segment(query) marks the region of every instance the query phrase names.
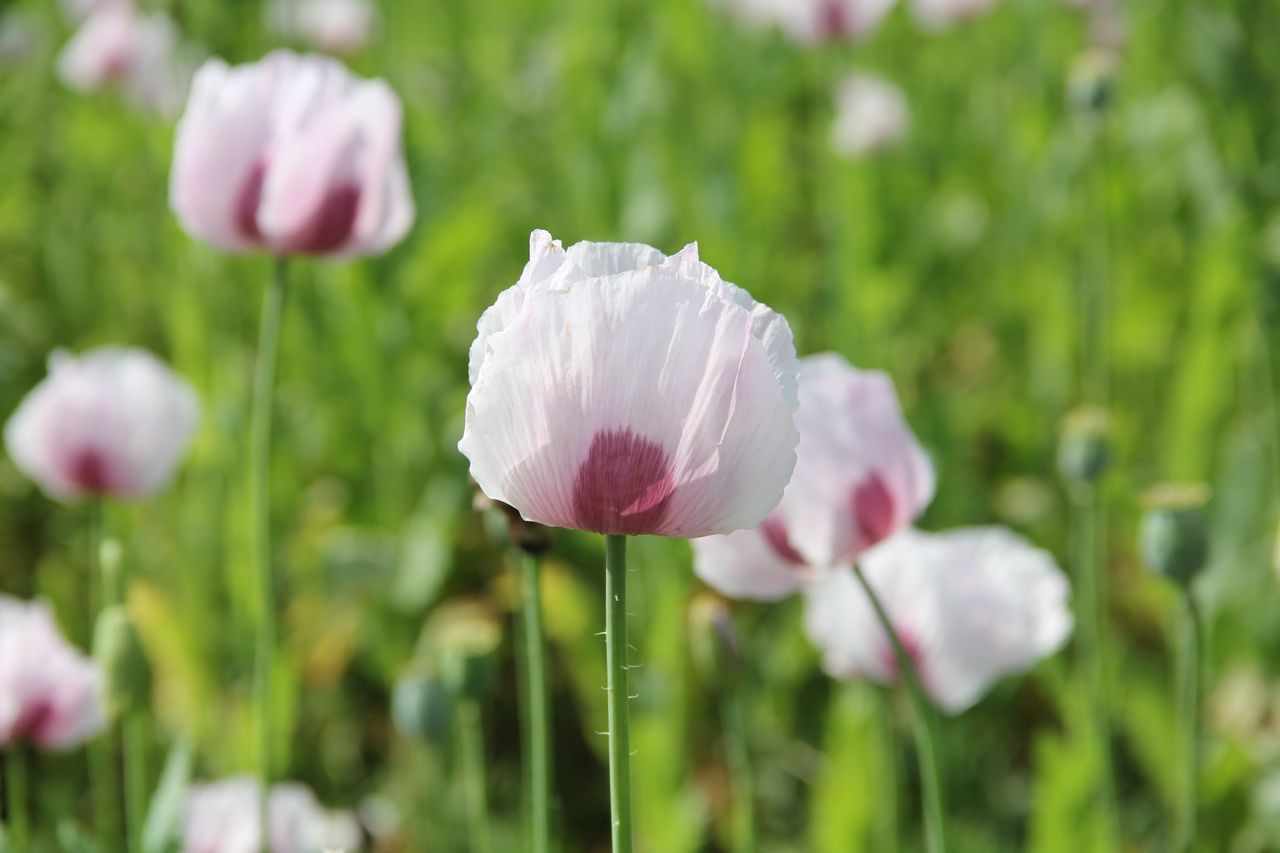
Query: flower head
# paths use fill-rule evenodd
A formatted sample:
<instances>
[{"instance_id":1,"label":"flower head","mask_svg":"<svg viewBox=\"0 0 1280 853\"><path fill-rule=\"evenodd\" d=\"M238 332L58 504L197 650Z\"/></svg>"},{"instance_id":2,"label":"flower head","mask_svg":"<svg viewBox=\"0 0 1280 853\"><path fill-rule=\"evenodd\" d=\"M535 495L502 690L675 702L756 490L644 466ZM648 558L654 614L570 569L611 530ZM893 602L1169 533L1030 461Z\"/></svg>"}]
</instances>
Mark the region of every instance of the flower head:
<instances>
[{"instance_id":1,"label":"flower head","mask_svg":"<svg viewBox=\"0 0 1280 853\"><path fill-rule=\"evenodd\" d=\"M89 14L59 56L58 71L61 78L68 86L81 91L92 91L117 86L137 106L160 113L172 113L179 107L191 78L190 65L185 63L176 28L169 18L161 14L144 15L128 4L105 4Z\"/></svg>"},{"instance_id":2,"label":"flower head","mask_svg":"<svg viewBox=\"0 0 1280 853\"><path fill-rule=\"evenodd\" d=\"M863 38L875 28L893 6L894 0L718 0L730 11L748 23L757 26L777 26L792 39L802 43Z\"/></svg>"},{"instance_id":3,"label":"flower head","mask_svg":"<svg viewBox=\"0 0 1280 853\"><path fill-rule=\"evenodd\" d=\"M261 784L253 777L236 777L217 782L192 785L187 795L183 833L183 850L187 853L260 853L263 849L260 807ZM324 809L309 789L299 784L279 784L272 787L267 806L270 834L269 853L325 853L330 850L354 851L362 847L360 827L354 816L347 812L330 812Z\"/></svg>"},{"instance_id":4,"label":"flower head","mask_svg":"<svg viewBox=\"0 0 1280 853\"><path fill-rule=\"evenodd\" d=\"M350 255L381 253L403 239L413 221L414 209L402 147L402 109L399 99L383 80L360 80L334 59L276 51L257 63L232 67L215 58L199 69L177 133L170 186L170 204L187 232L228 251L268 250L277 254Z\"/></svg>"},{"instance_id":5,"label":"flower head","mask_svg":"<svg viewBox=\"0 0 1280 853\"><path fill-rule=\"evenodd\" d=\"M79 746L104 728L106 715L101 693L101 674L94 663L67 643L59 631L49 606L42 602L26 602L7 596L0 596L0 748L19 742L28 742L45 749L62 750Z\"/></svg>"},{"instance_id":6,"label":"flower head","mask_svg":"<svg viewBox=\"0 0 1280 853\"><path fill-rule=\"evenodd\" d=\"M800 435L795 472L778 507L755 529L695 541L695 568L701 577L724 594L739 598L775 599L796 591L823 569L855 562L865 551L912 523L932 499L936 480L932 465L905 421L892 382L884 373L854 369L841 356L826 354L803 358L799 375L799 404L795 421Z\"/></svg>"},{"instance_id":7,"label":"flower head","mask_svg":"<svg viewBox=\"0 0 1280 853\"><path fill-rule=\"evenodd\" d=\"M580 243L566 250L544 230L532 234L530 260L517 284L503 293L480 319L470 358L471 388L460 450L470 459L472 475L486 495L515 507L527 521L604 533L696 537L757 525L777 502L795 463L795 358L791 334L785 320L700 261L694 243L670 257L641 244Z\"/></svg>"},{"instance_id":8,"label":"flower head","mask_svg":"<svg viewBox=\"0 0 1280 853\"><path fill-rule=\"evenodd\" d=\"M336 54L351 54L365 47L373 34L377 21L377 10L370 0L272 0L268 14L272 27L284 35L297 38L320 50Z\"/></svg>"},{"instance_id":9,"label":"flower head","mask_svg":"<svg viewBox=\"0 0 1280 853\"><path fill-rule=\"evenodd\" d=\"M979 16L994 7L999 0L914 0L913 11L921 26L927 29L941 29Z\"/></svg>"},{"instance_id":10,"label":"flower head","mask_svg":"<svg viewBox=\"0 0 1280 853\"><path fill-rule=\"evenodd\" d=\"M5 427L5 444L16 465L53 498L69 500L95 494L131 498L149 496L165 486L192 438L198 417L198 402L190 386L150 353L137 349L106 347L76 357L59 351L50 358L49 375L28 394Z\"/></svg>"},{"instance_id":11,"label":"flower head","mask_svg":"<svg viewBox=\"0 0 1280 853\"><path fill-rule=\"evenodd\" d=\"M844 79L836 90L836 116L832 128L832 142L838 152L847 156L858 156L893 145L906 134L909 122L908 105L900 89L888 81L868 74L854 74Z\"/></svg>"},{"instance_id":12,"label":"flower head","mask_svg":"<svg viewBox=\"0 0 1280 853\"><path fill-rule=\"evenodd\" d=\"M977 702L998 677L1025 670L1062 647L1073 629L1068 582L1050 555L1002 527L958 529L937 535L909 530L867 552L859 565L912 658L926 692L948 713L959 713ZM895 682L899 674L893 647L876 618L870 602L850 569L825 574L806 589L806 631L823 653L824 669L837 678L864 678L883 683Z\"/></svg>"}]
</instances>

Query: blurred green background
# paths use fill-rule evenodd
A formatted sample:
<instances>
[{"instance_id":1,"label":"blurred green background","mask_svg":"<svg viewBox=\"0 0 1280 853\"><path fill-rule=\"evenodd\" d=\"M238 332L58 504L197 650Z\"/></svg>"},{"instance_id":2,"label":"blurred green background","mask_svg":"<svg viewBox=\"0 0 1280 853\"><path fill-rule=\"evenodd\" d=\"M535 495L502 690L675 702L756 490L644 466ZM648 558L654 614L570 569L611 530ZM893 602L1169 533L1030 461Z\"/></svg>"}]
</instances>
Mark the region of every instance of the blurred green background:
<instances>
[{"instance_id":1,"label":"blurred green background","mask_svg":"<svg viewBox=\"0 0 1280 853\"><path fill-rule=\"evenodd\" d=\"M518 277L535 226L564 239L648 241L668 252L696 239L707 262L791 319L801 353L830 349L894 376L910 421L938 464L940 489L921 526L1006 522L1068 561L1069 503L1053 462L1062 414L1086 398L1110 402L1116 461L1105 485L1112 709L1125 850L1169 850L1179 771L1173 669L1177 599L1138 564L1133 545L1141 490L1165 478L1204 480L1213 485L1213 562L1200 583L1209 626L1204 835L1209 850L1280 850L1280 601L1272 568L1280 478L1275 381L1280 374L1280 18L1273 0L1131 0L1120 8L1127 33L1106 107L1083 110L1067 93L1090 35L1083 14L1053 0L1006 0L991 13L942 33L923 33L901 6L865 43L801 48L695 0L401 0L382 3L381 35L350 63L361 73L386 77L405 100L408 158L419 212L412 235L387 257L357 263L295 262L279 372L274 507L282 601L278 764L329 802L395 818L384 849L468 850L450 738L413 743L390 726L390 687L413 663L423 625L461 601L481 601L504 620L497 679L483 709L494 832L503 851L520 844L520 751L514 661L515 564L472 508L465 461L455 450L467 388L466 353L479 312ZM153 774L178 735L194 738L201 778L250 770L253 588L246 525L246 420L257 311L270 260L226 257L184 236L166 206L172 123L136 114L111 95L81 96L61 88L51 69L68 27L50 0L12 4L35 25L31 54L0 66L0 412L5 418L43 374L49 351L118 342L153 348L199 387L205 421L176 487L147 504L109 506L106 519L138 581L129 597L156 669ZM825 677L800 629L801 602L733 607L742 642L763 851L914 850L921 845L916 775L903 696ZM1098 757L1072 648L943 725L956 850L1106 850L1096 803ZM689 604L698 589L686 543L651 539L635 543L633 740L639 846L655 853L727 849L730 826L727 771L715 695L690 658ZM557 827L566 851L608 849L604 756L602 544L596 536L565 534L545 569L555 708ZM0 590L50 597L70 635L86 645L87 510L51 503L0 457ZM913 110L910 134L899 147L851 162L829 146L833 86L852 69L876 71L901 85ZM232 62L255 60L273 46L258 2L183 0L177 11L186 37ZM35 774L45 816L83 817L83 755L40 758ZM1108 381L1084 382L1087 364L1104 364Z\"/></svg>"}]
</instances>

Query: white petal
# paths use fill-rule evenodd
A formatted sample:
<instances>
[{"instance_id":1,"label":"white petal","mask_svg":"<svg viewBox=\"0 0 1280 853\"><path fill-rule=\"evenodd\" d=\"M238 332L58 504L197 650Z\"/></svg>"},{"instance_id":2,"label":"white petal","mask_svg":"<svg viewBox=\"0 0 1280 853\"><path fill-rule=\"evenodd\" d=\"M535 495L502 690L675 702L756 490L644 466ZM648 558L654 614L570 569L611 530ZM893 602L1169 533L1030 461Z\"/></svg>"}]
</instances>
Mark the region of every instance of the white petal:
<instances>
[{"instance_id":1,"label":"white petal","mask_svg":"<svg viewBox=\"0 0 1280 853\"><path fill-rule=\"evenodd\" d=\"M722 594L735 599L770 601L784 598L801 589L815 578L814 570L785 556L768 541L761 527L692 540L695 555L694 568L700 578Z\"/></svg>"}]
</instances>

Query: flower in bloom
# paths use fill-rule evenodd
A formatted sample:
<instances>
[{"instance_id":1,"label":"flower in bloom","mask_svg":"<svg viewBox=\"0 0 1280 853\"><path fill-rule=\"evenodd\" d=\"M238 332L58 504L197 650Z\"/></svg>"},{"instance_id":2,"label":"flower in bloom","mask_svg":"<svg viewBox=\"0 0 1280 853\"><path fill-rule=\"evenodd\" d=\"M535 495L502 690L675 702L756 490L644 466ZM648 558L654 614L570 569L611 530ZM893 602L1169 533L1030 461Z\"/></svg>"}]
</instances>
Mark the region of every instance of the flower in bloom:
<instances>
[{"instance_id":1,"label":"flower in bloom","mask_svg":"<svg viewBox=\"0 0 1280 853\"><path fill-rule=\"evenodd\" d=\"M941 29L979 16L994 7L999 0L914 0L913 9L916 18L925 29Z\"/></svg>"},{"instance_id":2,"label":"flower in bloom","mask_svg":"<svg viewBox=\"0 0 1280 853\"><path fill-rule=\"evenodd\" d=\"M183 853L260 853L263 849L261 813L261 784L253 777L235 777L217 782L192 785L187 793L183 829ZM327 853L331 851L353 851L362 848L361 830L355 816L348 812L328 812L309 789L302 785L289 783L272 786L267 805L270 836L267 850L271 853Z\"/></svg>"},{"instance_id":3,"label":"flower in bloom","mask_svg":"<svg viewBox=\"0 0 1280 853\"><path fill-rule=\"evenodd\" d=\"M998 677L1025 670L1063 646L1073 629L1068 581L1050 555L1003 527L978 527L933 534L907 530L865 554L860 565L918 671L924 689L941 708L957 714L976 703ZM883 683L895 682L899 674L895 651L875 615L869 600L850 569L827 573L806 588L806 632L823 653L823 667L836 678L864 678Z\"/></svg>"},{"instance_id":4,"label":"flower in bloom","mask_svg":"<svg viewBox=\"0 0 1280 853\"><path fill-rule=\"evenodd\" d=\"M102 730L106 723L100 671L92 661L67 643L59 631L49 606L42 602L26 602L0 594L0 749L19 742L28 742L45 749L62 750L79 746Z\"/></svg>"},{"instance_id":5,"label":"flower in bloom","mask_svg":"<svg viewBox=\"0 0 1280 853\"><path fill-rule=\"evenodd\" d=\"M719 0L729 11L753 26L777 26L792 39L802 43L862 38L876 27L892 7L894 0Z\"/></svg>"},{"instance_id":6,"label":"flower in bloom","mask_svg":"<svg viewBox=\"0 0 1280 853\"><path fill-rule=\"evenodd\" d=\"M372 35L377 21L376 7L368 0L274 0L268 11L269 21L275 30L286 36L297 38L320 50L337 54L353 53L365 47Z\"/></svg>"},{"instance_id":7,"label":"flower in bloom","mask_svg":"<svg viewBox=\"0 0 1280 853\"><path fill-rule=\"evenodd\" d=\"M14 463L52 497L67 500L93 495L133 498L153 494L167 484L192 437L198 418L198 401L190 386L150 353L136 349L105 347L76 357L59 351L50 358L49 375L27 395L5 427L5 443Z\"/></svg>"},{"instance_id":8,"label":"flower in bloom","mask_svg":"<svg viewBox=\"0 0 1280 853\"><path fill-rule=\"evenodd\" d=\"M60 4L65 17L72 23L79 23L94 13L105 9L134 8L134 0L63 0Z\"/></svg>"},{"instance_id":9,"label":"flower in bloom","mask_svg":"<svg viewBox=\"0 0 1280 853\"><path fill-rule=\"evenodd\" d=\"M471 474L487 497L512 505L529 521L608 534L654 534L676 537L705 536L757 525L779 500L795 461L795 355L787 321L700 261L694 243L669 258L646 244L580 243L566 250L544 230L531 235L530 260L516 285L501 294L480 320L470 356L471 385L460 449L471 462Z\"/></svg>"},{"instance_id":10,"label":"flower in bloom","mask_svg":"<svg viewBox=\"0 0 1280 853\"><path fill-rule=\"evenodd\" d=\"M383 252L402 240L413 221L414 209L402 147L402 110L400 100L384 81L358 79L335 59L276 50L258 63L231 67L214 58L199 70L177 132L170 187L170 204L187 232L227 251L268 250L277 254L354 255Z\"/></svg>"},{"instance_id":11,"label":"flower in bloom","mask_svg":"<svg viewBox=\"0 0 1280 853\"><path fill-rule=\"evenodd\" d=\"M838 152L847 156L857 156L892 145L901 139L907 131L909 123L909 112L906 100L900 89L889 81L868 74L854 74L844 79L838 86L835 98L836 114L832 129L832 144Z\"/></svg>"},{"instance_id":12,"label":"flower in bloom","mask_svg":"<svg viewBox=\"0 0 1280 853\"><path fill-rule=\"evenodd\" d=\"M905 421L891 379L881 372L857 370L836 354L823 354L802 359L799 375L799 404L795 420L800 435L795 471L780 503L757 528L694 541L696 571L706 582L730 597L772 600L794 593L824 570L857 561L865 551L913 523L933 497L936 477L932 464Z\"/></svg>"},{"instance_id":13,"label":"flower in bloom","mask_svg":"<svg viewBox=\"0 0 1280 853\"><path fill-rule=\"evenodd\" d=\"M142 15L129 4L105 5L90 13L61 52L58 62L59 77L69 86L80 91L92 91L117 86L134 104L161 113L173 113L180 105L190 79L189 66L185 66L176 28L169 18L161 14Z\"/></svg>"}]
</instances>

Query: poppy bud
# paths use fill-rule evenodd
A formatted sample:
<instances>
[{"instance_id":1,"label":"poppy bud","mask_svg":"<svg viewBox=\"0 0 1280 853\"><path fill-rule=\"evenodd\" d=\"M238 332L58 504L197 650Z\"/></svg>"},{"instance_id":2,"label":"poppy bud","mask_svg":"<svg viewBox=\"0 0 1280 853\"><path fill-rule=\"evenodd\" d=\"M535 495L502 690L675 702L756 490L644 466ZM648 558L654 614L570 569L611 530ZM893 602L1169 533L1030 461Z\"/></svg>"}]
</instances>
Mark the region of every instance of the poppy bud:
<instances>
[{"instance_id":1,"label":"poppy bud","mask_svg":"<svg viewBox=\"0 0 1280 853\"><path fill-rule=\"evenodd\" d=\"M724 600L715 594L704 592L694 596L688 611L691 659L696 670L703 681L709 684L716 684L735 671L741 661L741 644L728 606Z\"/></svg>"},{"instance_id":2,"label":"poppy bud","mask_svg":"<svg viewBox=\"0 0 1280 853\"><path fill-rule=\"evenodd\" d=\"M151 687L151 672L146 656L126 609L118 604L101 610L95 625L93 655L102 672L104 696L109 717L115 718L146 707Z\"/></svg>"},{"instance_id":3,"label":"poppy bud","mask_svg":"<svg viewBox=\"0 0 1280 853\"><path fill-rule=\"evenodd\" d=\"M1071 411L1064 420L1062 434L1058 452L1058 468L1063 477L1072 484L1084 484L1093 483L1101 477L1109 466L1111 455L1108 420L1105 410L1099 407L1084 406Z\"/></svg>"},{"instance_id":4,"label":"poppy bud","mask_svg":"<svg viewBox=\"0 0 1280 853\"><path fill-rule=\"evenodd\" d=\"M439 679L422 672L410 672L399 679L393 688L392 701L392 721L397 731L404 737L418 739L435 744L447 743L451 723L452 707L449 695Z\"/></svg>"},{"instance_id":5,"label":"poppy bud","mask_svg":"<svg viewBox=\"0 0 1280 853\"><path fill-rule=\"evenodd\" d=\"M1145 497L1147 508L1140 525L1139 547L1143 560L1151 571L1183 584L1189 583L1206 566L1209 550L1208 527L1204 511L1209 495L1209 489L1201 484L1165 484L1149 490Z\"/></svg>"},{"instance_id":6,"label":"poppy bud","mask_svg":"<svg viewBox=\"0 0 1280 853\"><path fill-rule=\"evenodd\" d=\"M496 679L497 654L502 638L501 624L487 608L477 604L465 602L441 608L426 628L423 647L432 651L439 663L439 670L442 683L452 696L479 699L490 691Z\"/></svg>"},{"instance_id":7,"label":"poppy bud","mask_svg":"<svg viewBox=\"0 0 1280 853\"><path fill-rule=\"evenodd\" d=\"M1081 54L1074 62L1069 74L1067 88L1069 101L1080 113L1096 115L1105 111L1114 97L1115 61L1113 55L1108 51L1094 49Z\"/></svg>"}]
</instances>

